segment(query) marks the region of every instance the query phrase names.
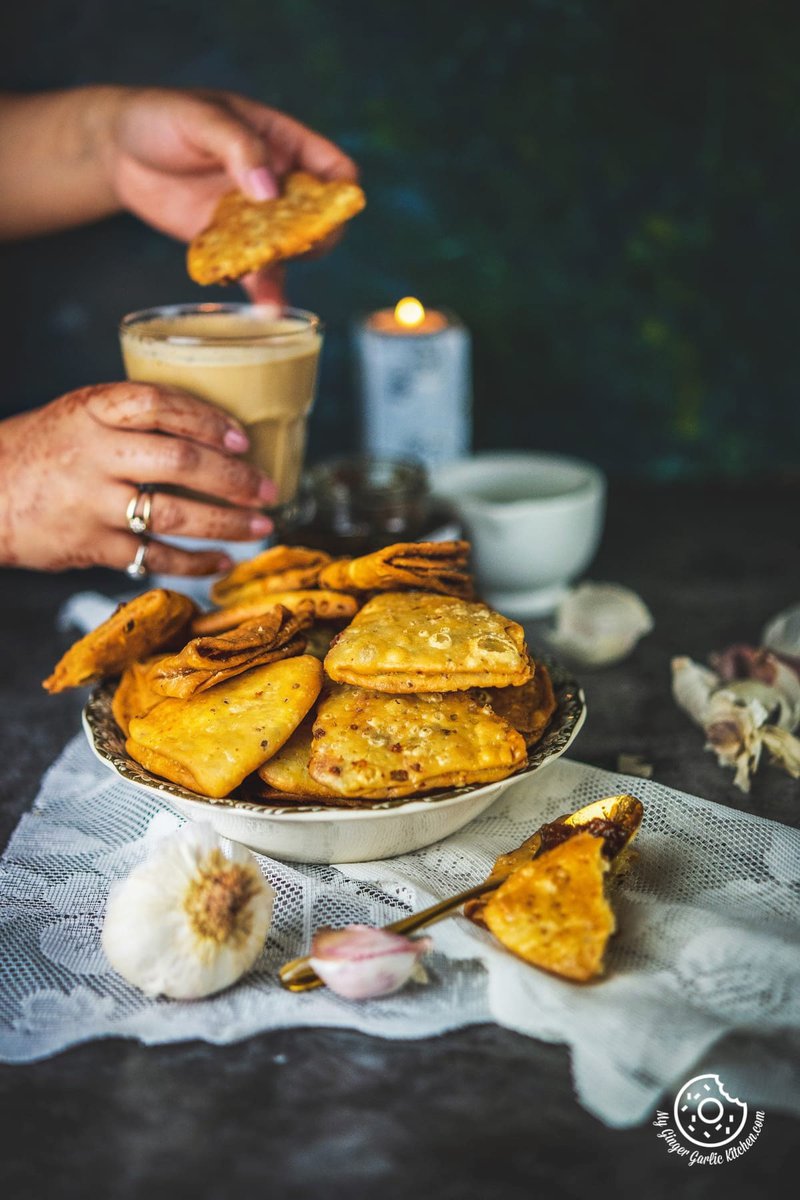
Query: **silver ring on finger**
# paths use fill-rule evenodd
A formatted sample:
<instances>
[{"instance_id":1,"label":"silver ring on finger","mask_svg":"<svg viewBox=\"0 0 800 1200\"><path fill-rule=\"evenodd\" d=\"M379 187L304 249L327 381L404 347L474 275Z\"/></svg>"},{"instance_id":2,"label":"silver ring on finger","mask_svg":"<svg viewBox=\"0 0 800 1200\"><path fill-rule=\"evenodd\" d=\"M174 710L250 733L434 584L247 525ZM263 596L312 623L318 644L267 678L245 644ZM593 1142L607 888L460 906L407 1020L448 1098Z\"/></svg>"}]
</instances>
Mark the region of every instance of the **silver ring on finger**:
<instances>
[{"instance_id":1,"label":"silver ring on finger","mask_svg":"<svg viewBox=\"0 0 800 1200\"><path fill-rule=\"evenodd\" d=\"M129 503L126 510L126 520L129 530L133 533L140 536L148 533L149 529L152 510L152 500L150 488L145 485L139 485L135 494Z\"/></svg>"},{"instance_id":2,"label":"silver ring on finger","mask_svg":"<svg viewBox=\"0 0 800 1200\"><path fill-rule=\"evenodd\" d=\"M143 536L134 558L124 569L126 574L131 578L136 579L140 579L148 575L148 569L146 563L146 558L150 542Z\"/></svg>"}]
</instances>

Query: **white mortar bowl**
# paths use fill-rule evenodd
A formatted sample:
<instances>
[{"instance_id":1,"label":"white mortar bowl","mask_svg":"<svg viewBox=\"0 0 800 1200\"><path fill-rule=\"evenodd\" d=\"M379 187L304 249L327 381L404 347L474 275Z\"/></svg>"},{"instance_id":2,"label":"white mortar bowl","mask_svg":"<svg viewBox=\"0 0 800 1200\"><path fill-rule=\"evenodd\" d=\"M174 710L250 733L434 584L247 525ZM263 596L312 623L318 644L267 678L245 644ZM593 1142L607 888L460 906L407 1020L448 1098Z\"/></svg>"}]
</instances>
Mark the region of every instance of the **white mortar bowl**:
<instances>
[{"instance_id":1,"label":"white mortar bowl","mask_svg":"<svg viewBox=\"0 0 800 1200\"><path fill-rule=\"evenodd\" d=\"M511 451L482 453L435 468L432 472L432 489L456 510L473 545L472 563L482 597L502 613L523 618L544 615L554 609L569 587L587 568L599 545L604 520L606 483L602 471L585 461L555 454Z\"/></svg>"}]
</instances>

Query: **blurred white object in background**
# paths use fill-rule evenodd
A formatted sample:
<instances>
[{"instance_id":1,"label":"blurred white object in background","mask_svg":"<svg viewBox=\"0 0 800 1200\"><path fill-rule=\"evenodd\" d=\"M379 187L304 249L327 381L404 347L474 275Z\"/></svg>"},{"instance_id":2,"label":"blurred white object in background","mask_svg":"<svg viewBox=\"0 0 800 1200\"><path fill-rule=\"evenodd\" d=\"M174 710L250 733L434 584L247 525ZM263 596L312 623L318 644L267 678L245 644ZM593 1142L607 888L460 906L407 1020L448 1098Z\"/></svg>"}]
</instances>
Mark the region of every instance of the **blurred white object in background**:
<instances>
[{"instance_id":1,"label":"blurred white object in background","mask_svg":"<svg viewBox=\"0 0 800 1200\"><path fill-rule=\"evenodd\" d=\"M481 453L431 470L431 491L451 503L463 523L473 550L472 562L481 595L502 613L524 618L540 616L553 611L566 594L568 586L587 568L597 550L603 527L606 485L602 471L585 461L553 454L508 451L497 453Z\"/></svg>"}]
</instances>

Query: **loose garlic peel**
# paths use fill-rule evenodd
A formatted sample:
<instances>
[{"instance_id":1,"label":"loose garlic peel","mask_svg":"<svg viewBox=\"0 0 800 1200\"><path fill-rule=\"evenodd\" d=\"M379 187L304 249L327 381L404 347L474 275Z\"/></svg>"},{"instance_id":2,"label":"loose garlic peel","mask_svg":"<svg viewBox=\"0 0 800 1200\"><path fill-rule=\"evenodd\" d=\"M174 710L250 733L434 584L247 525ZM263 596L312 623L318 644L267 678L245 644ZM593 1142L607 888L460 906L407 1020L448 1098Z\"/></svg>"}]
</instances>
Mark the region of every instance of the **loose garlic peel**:
<instances>
[{"instance_id":1,"label":"loose garlic peel","mask_svg":"<svg viewBox=\"0 0 800 1200\"><path fill-rule=\"evenodd\" d=\"M653 618L643 601L631 590L615 584L597 584L586 582L568 592L557 609L555 629L547 636L554 647L580 664L587 666L603 666L618 662L631 652L638 640L654 628Z\"/></svg>"},{"instance_id":2,"label":"loose garlic peel","mask_svg":"<svg viewBox=\"0 0 800 1200\"><path fill-rule=\"evenodd\" d=\"M776 661L768 664L772 669L772 684L758 679L724 680L716 673L686 657L672 659L672 689L676 703L706 732L706 747L715 753L719 764L735 769L734 784L744 792L749 792L751 779L757 770L765 747L775 763L795 778L800 777L800 740L792 732L800 720L800 686L795 672Z\"/></svg>"},{"instance_id":3,"label":"loose garlic peel","mask_svg":"<svg viewBox=\"0 0 800 1200\"><path fill-rule=\"evenodd\" d=\"M219 838L209 823L186 824L179 832L160 841L146 861L111 889L101 942L112 967L129 982L147 994L192 1000L215 993L233 984L251 968L261 952L269 930L275 893L262 875L254 855L243 846Z\"/></svg>"}]
</instances>

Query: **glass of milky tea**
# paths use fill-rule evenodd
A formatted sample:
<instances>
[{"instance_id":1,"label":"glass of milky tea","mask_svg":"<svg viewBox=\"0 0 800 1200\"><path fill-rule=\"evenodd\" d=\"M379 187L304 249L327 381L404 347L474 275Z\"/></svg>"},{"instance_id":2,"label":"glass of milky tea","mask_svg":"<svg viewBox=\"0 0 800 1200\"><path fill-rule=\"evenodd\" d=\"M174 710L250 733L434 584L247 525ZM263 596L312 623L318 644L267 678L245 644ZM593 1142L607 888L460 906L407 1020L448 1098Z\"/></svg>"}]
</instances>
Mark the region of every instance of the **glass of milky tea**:
<instances>
[{"instance_id":1,"label":"glass of milky tea","mask_svg":"<svg viewBox=\"0 0 800 1200\"><path fill-rule=\"evenodd\" d=\"M323 327L317 315L298 309L240 303L202 303L158 307L127 314L119 325L125 371L129 380L175 386L211 402L241 420L251 442L246 458L272 479L278 490L277 507L282 507L294 498L303 464L307 418L314 401Z\"/></svg>"}]
</instances>

